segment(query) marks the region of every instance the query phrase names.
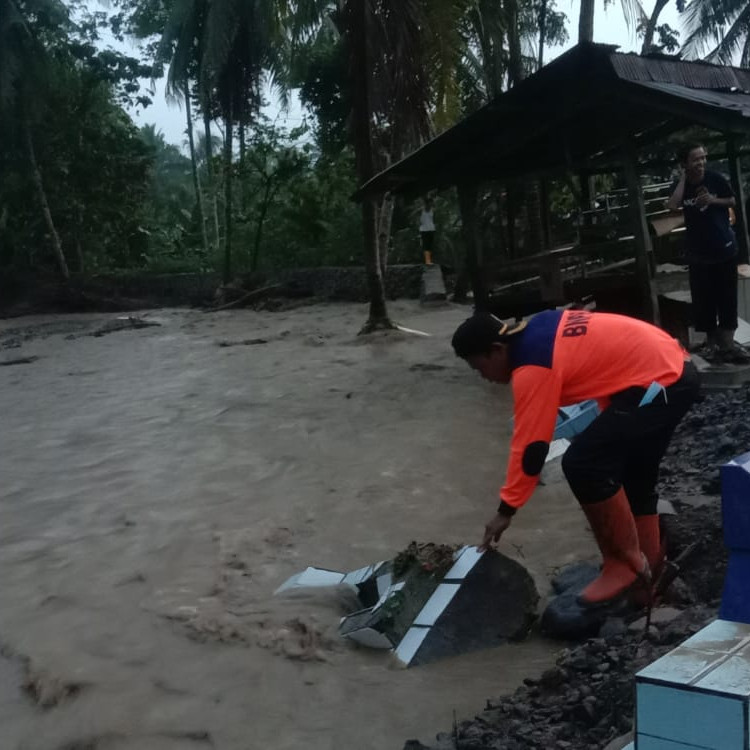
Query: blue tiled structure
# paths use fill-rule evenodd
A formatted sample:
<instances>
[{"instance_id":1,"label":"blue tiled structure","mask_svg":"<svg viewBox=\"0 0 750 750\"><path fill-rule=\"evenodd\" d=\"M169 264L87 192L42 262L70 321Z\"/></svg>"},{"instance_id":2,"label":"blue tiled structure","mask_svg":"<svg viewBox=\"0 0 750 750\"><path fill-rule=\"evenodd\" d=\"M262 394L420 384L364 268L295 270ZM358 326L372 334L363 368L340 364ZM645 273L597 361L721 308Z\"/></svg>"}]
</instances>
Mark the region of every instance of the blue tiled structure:
<instances>
[{"instance_id":1,"label":"blue tiled structure","mask_svg":"<svg viewBox=\"0 0 750 750\"><path fill-rule=\"evenodd\" d=\"M723 525L725 543L729 553L729 558L721 604L720 615L721 619L750 624L750 452L734 459L721 467Z\"/></svg>"},{"instance_id":2,"label":"blue tiled structure","mask_svg":"<svg viewBox=\"0 0 750 750\"><path fill-rule=\"evenodd\" d=\"M730 553L719 618L671 652L636 674L636 721L635 742L625 750L750 750L750 452L731 460L721 468L724 541Z\"/></svg>"},{"instance_id":3,"label":"blue tiled structure","mask_svg":"<svg viewBox=\"0 0 750 750\"><path fill-rule=\"evenodd\" d=\"M748 750L750 746L748 737L750 713L750 625L717 620L636 675L636 730L635 749L640 750Z\"/></svg>"}]
</instances>

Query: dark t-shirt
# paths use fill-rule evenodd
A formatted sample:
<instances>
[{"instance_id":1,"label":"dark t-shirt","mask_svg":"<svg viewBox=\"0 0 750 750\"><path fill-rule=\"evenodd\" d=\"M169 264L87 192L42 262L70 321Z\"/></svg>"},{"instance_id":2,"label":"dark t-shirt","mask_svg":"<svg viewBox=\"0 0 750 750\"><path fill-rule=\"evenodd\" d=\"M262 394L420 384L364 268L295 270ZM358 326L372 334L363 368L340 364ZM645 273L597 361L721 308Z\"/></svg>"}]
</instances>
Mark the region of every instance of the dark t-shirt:
<instances>
[{"instance_id":1,"label":"dark t-shirt","mask_svg":"<svg viewBox=\"0 0 750 750\"><path fill-rule=\"evenodd\" d=\"M682 204L686 229L686 254L689 263L703 264L723 262L735 256L737 252L734 233L730 225L728 207L712 205L702 208L695 205L696 196L706 191L720 198L728 198L734 196L731 186L720 174L706 169L702 183L692 184L686 181Z\"/></svg>"}]
</instances>

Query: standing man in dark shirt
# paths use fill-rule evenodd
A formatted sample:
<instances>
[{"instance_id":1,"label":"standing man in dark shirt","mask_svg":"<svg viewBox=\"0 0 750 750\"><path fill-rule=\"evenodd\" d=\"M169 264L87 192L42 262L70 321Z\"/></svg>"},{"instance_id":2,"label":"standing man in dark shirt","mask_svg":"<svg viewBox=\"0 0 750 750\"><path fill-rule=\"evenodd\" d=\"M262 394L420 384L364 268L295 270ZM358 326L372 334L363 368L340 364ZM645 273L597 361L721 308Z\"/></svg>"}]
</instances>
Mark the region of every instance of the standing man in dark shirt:
<instances>
[{"instance_id":1,"label":"standing man in dark shirt","mask_svg":"<svg viewBox=\"0 0 750 750\"><path fill-rule=\"evenodd\" d=\"M729 209L735 207L735 197L729 184L720 174L706 169L706 150L701 144L686 144L677 154L683 172L668 203L670 210L683 209L686 229L686 246L695 329L706 333L709 353L730 362L749 362L750 357L734 343L734 334L738 324L737 313L737 248L733 231L730 225Z\"/></svg>"}]
</instances>

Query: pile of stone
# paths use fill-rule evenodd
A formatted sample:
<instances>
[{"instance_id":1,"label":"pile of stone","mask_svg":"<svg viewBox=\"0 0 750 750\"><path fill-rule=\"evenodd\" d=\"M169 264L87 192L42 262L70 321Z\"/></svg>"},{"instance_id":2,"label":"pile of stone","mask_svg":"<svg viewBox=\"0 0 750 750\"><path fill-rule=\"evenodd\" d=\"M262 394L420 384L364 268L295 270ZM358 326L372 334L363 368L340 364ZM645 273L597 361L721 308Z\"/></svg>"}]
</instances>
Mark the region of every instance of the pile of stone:
<instances>
[{"instance_id":1,"label":"pile of stone","mask_svg":"<svg viewBox=\"0 0 750 750\"><path fill-rule=\"evenodd\" d=\"M672 609L669 617L651 627L648 638L643 637L642 623L635 623L629 628L623 623L611 622L608 635L562 651L555 667L548 670L538 679L526 679L512 696L488 701L485 710L473 720L458 723L450 732L438 734L436 744L428 747L414 741L407 742L403 750L590 750L600 750L612 740L631 730L634 708L633 674L671 650L679 643L697 632L715 616L715 610L705 607L695 607L681 612Z\"/></svg>"}]
</instances>

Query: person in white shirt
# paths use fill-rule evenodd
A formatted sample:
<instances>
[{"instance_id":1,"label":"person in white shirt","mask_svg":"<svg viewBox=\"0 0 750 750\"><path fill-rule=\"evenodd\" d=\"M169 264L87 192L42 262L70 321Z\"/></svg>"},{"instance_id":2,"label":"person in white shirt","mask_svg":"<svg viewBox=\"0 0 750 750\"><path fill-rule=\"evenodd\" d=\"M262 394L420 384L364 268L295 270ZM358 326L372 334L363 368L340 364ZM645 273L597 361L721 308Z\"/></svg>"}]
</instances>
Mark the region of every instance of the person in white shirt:
<instances>
[{"instance_id":1,"label":"person in white shirt","mask_svg":"<svg viewBox=\"0 0 750 750\"><path fill-rule=\"evenodd\" d=\"M425 198L423 208L420 217L419 228L425 265L431 265L434 248L434 244L435 228L432 199L429 197Z\"/></svg>"}]
</instances>

